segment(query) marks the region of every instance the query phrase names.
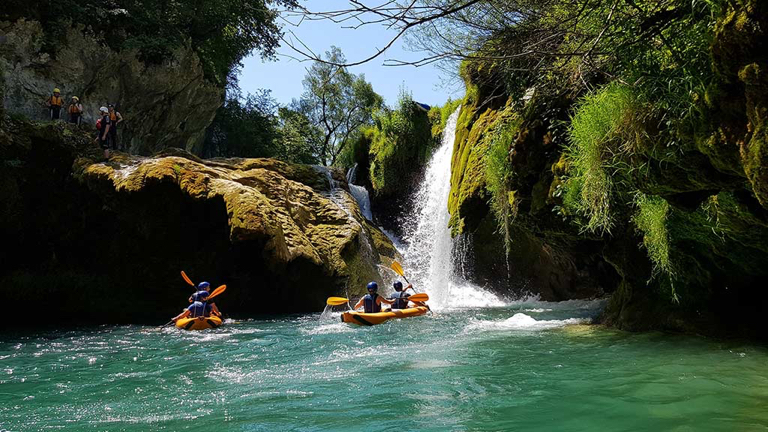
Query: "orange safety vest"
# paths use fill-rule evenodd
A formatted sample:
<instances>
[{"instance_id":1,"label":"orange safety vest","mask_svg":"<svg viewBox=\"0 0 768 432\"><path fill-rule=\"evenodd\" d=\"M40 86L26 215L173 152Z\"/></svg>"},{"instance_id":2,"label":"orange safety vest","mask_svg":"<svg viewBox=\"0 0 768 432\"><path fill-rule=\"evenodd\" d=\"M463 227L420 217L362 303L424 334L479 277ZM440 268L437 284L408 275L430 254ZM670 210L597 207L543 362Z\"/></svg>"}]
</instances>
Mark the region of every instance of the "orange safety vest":
<instances>
[{"instance_id":1,"label":"orange safety vest","mask_svg":"<svg viewBox=\"0 0 768 432\"><path fill-rule=\"evenodd\" d=\"M83 111L79 109L81 108L78 108L77 104L72 104L71 106L70 104L69 113L72 114L78 114L82 112Z\"/></svg>"},{"instance_id":2,"label":"orange safety vest","mask_svg":"<svg viewBox=\"0 0 768 432\"><path fill-rule=\"evenodd\" d=\"M49 99L50 105L56 107L61 107L63 103L63 101L61 97L51 96Z\"/></svg>"},{"instance_id":3,"label":"orange safety vest","mask_svg":"<svg viewBox=\"0 0 768 432\"><path fill-rule=\"evenodd\" d=\"M117 111L112 111L114 112L110 113L110 119L113 123L114 122L117 120L117 115L116 117Z\"/></svg>"}]
</instances>

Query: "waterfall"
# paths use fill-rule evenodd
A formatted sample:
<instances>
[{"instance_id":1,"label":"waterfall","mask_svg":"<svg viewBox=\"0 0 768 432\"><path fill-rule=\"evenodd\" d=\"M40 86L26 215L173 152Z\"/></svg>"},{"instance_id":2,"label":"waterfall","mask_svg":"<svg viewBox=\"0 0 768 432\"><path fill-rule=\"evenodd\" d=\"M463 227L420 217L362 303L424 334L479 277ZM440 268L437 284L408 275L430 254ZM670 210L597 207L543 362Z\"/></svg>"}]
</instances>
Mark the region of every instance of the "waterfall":
<instances>
[{"instance_id":1,"label":"waterfall","mask_svg":"<svg viewBox=\"0 0 768 432\"><path fill-rule=\"evenodd\" d=\"M448 199L450 191L451 163L457 121L460 107L449 118L445 127L440 148L434 154L426 170L425 177L413 199L413 212L410 218L406 218L405 240L409 247L404 255L406 274L419 292L426 291L431 297L430 303L439 308L497 306L505 304L497 297L462 279L455 271L455 263L461 261L461 257L454 253L454 244L448 225L450 215L448 211Z\"/></svg>"},{"instance_id":2,"label":"waterfall","mask_svg":"<svg viewBox=\"0 0 768 432\"><path fill-rule=\"evenodd\" d=\"M372 216L370 200L368 190L363 186L359 186L353 183L356 179L356 175L358 164L356 163L353 167L349 169L346 176L350 192L357 202L363 216L368 220L372 220Z\"/></svg>"}]
</instances>

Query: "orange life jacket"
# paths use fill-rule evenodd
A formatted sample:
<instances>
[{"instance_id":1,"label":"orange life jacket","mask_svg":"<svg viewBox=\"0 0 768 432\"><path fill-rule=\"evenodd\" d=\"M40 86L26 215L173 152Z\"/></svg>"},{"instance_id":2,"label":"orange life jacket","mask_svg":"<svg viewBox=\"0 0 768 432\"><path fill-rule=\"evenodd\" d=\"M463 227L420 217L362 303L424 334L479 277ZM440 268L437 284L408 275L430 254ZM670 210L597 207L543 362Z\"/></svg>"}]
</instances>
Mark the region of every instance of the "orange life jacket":
<instances>
[{"instance_id":1,"label":"orange life jacket","mask_svg":"<svg viewBox=\"0 0 768 432\"><path fill-rule=\"evenodd\" d=\"M114 112L110 113L110 119L113 123L114 122L117 120L117 111L112 111Z\"/></svg>"},{"instance_id":2,"label":"orange life jacket","mask_svg":"<svg viewBox=\"0 0 768 432\"><path fill-rule=\"evenodd\" d=\"M82 111L78 106L77 104L72 104L71 106L70 104L69 113L72 114L78 114L82 112Z\"/></svg>"},{"instance_id":3,"label":"orange life jacket","mask_svg":"<svg viewBox=\"0 0 768 432\"><path fill-rule=\"evenodd\" d=\"M61 107L63 103L63 99L60 97L52 96L49 98L49 102L52 107Z\"/></svg>"}]
</instances>

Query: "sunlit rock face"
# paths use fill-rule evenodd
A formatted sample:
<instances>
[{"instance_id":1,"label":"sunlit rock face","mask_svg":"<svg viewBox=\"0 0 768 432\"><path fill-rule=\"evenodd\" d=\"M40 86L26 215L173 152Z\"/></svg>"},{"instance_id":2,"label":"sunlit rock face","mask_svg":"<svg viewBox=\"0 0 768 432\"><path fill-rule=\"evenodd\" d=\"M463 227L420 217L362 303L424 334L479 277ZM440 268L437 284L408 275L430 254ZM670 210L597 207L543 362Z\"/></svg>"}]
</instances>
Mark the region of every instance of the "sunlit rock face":
<instances>
[{"instance_id":1,"label":"sunlit rock face","mask_svg":"<svg viewBox=\"0 0 768 432\"><path fill-rule=\"evenodd\" d=\"M201 152L205 133L223 99L222 90L204 80L202 67L197 56L190 47L175 50L173 58L161 65L148 66L137 58L137 53L133 51L116 52L106 48L102 41L83 30L82 26L69 28L57 47L55 57L43 51L44 34L40 22L20 20L12 23L0 21L0 33L3 37L0 48L0 84L3 106L10 113L22 114L35 121L50 118L45 103L54 88L60 88L65 104L69 103L71 96L78 96L85 110L83 122L93 129L101 107L114 102L125 120L118 129L121 140L134 153L147 155L167 147L182 148L197 154ZM66 105L62 111L62 118L66 118Z\"/></svg>"},{"instance_id":2,"label":"sunlit rock face","mask_svg":"<svg viewBox=\"0 0 768 432\"><path fill-rule=\"evenodd\" d=\"M366 221L347 189L343 173L268 159L201 160L179 149L150 158L120 154L103 163L99 151L81 131L68 125L12 123L0 144L0 155L7 168L0 176L0 199L9 204L0 215L0 223L6 245L0 257L4 264L0 278L0 292L21 310L35 309L42 317L66 315L89 321L110 322L137 322L162 319L183 308L192 289L178 275L183 269L197 282L203 280L228 286L218 305L230 314L314 311L323 309L326 296L361 292L368 280L382 280L378 269L388 267L396 253L388 239Z\"/></svg>"}]
</instances>

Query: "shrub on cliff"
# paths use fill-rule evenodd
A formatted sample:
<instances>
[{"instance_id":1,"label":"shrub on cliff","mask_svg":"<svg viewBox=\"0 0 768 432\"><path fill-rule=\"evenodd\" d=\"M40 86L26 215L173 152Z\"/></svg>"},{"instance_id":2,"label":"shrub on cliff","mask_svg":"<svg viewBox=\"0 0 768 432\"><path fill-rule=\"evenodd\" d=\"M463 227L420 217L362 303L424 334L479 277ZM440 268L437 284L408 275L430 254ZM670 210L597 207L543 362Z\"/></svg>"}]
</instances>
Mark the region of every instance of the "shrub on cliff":
<instances>
[{"instance_id":1,"label":"shrub on cliff","mask_svg":"<svg viewBox=\"0 0 768 432\"><path fill-rule=\"evenodd\" d=\"M427 161L435 147L437 141L432 135L432 125L426 112L415 103L409 93L402 90L399 97L397 109L393 110L385 109L379 112L375 118L375 126L370 151L370 177L372 185L378 195L391 195L403 191L413 177Z\"/></svg>"}]
</instances>

